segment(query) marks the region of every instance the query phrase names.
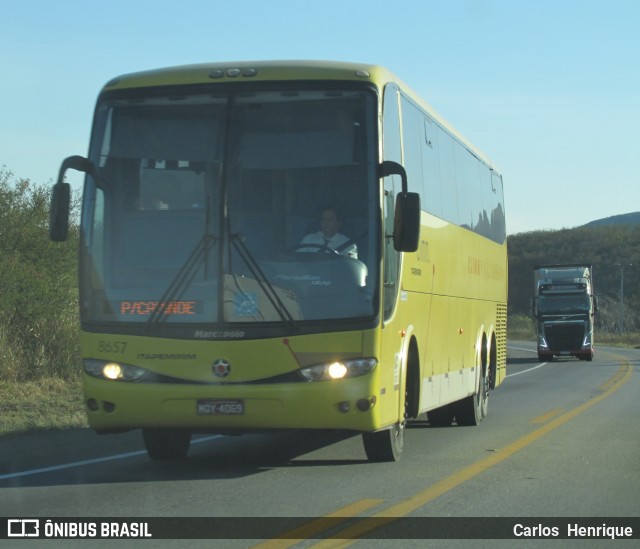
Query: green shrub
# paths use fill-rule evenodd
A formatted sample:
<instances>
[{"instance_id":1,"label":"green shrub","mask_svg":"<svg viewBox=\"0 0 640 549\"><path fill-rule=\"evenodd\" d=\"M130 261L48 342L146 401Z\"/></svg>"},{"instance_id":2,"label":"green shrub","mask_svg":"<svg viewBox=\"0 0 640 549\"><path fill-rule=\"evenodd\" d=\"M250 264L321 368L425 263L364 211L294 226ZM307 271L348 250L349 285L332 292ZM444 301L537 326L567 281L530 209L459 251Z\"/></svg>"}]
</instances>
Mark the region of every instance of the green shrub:
<instances>
[{"instance_id":1,"label":"green shrub","mask_svg":"<svg viewBox=\"0 0 640 549\"><path fill-rule=\"evenodd\" d=\"M78 228L75 222L71 228L69 241L62 243L52 243L48 236L48 216L50 188L36 185L25 179L14 181L13 174L4 167L0 169L0 304L0 380L24 380L47 376L76 377L79 364L77 298L77 256Z\"/></svg>"},{"instance_id":2,"label":"green shrub","mask_svg":"<svg viewBox=\"0 0 640 549\"><path fill-rule=\"evenodd\" d=\"M510 315L508 318L507 327L508 339L513 340L527 340L531 341L535 340L535 325L533 319L524 315Z\"/></svg>"}]
</instances>

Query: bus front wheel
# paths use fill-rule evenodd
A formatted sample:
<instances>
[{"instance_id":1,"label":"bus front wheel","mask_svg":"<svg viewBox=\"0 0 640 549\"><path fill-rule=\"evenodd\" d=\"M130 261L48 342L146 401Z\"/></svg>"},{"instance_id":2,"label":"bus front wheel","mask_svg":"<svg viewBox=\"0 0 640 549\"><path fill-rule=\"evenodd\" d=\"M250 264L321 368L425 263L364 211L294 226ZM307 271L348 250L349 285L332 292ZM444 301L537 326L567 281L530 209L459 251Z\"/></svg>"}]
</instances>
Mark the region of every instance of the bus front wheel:
<instances>
[{"instance_id":1,"label":"bus front wheel","mask_svg":"<svg viewBox=\"0 0 640 549\"><path fill-rule=\"evenodd\" d=\"M160 461L165 460L174 460L186 457L191 441L191 432L186 430L146 428L142 430L144 443L146 449L148 454L151 459Z\"/></svg>"},{"instance_id":2,"label":"bus front wheel","mask_svg":"<svg viewBox=\"0 0 640 549\"><path fill-rule=\"evenodd\" d=\"M391 462L399 460L404 447L404 438L405 424L398 423L388 429L371 433L363 433L363 441L366 454L369 461L376 462Z\"/></svg>"}]
</instances>

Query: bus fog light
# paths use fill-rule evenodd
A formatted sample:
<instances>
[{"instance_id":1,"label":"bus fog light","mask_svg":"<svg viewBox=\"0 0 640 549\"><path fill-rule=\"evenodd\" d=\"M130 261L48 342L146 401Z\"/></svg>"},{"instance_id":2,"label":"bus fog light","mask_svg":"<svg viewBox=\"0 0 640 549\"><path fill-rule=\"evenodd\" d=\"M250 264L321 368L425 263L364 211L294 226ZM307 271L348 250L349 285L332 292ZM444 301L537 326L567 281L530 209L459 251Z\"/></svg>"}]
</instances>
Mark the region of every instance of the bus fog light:
<instances>
[{"instance_id":1,"label":"bus fog light","mask_svg":"<svg viewBox=\"0 0 640 549\"><path fill-rule=\"evenodd\" d=\"M115 403L105 401L104 403L103 401L103 409L106 413L110 413L114 412L116 407Z\"/></svg>"},{"instance_id":2,"label":"bus fog light","mask_svg":"<svg viewBox=\"0 0 640 549\"><path fill-rule=\"evenodd\" d=\"M358 409L363 412L368 411L371 407L372 402L368 399L362 398L364 399L359 399L356 404Z\"/></svg>"},{"instance_id":3,"label":"bus fog light","mask_svg":"<svg viewBox=\"0 0 640 549\"><path fill-rule=\"evenodd\" d=\"M338 408L340 412L345 413L347 413L350 409L350 403L347 401L343 401L338 404Z\"/></svg>"}]
</instances>

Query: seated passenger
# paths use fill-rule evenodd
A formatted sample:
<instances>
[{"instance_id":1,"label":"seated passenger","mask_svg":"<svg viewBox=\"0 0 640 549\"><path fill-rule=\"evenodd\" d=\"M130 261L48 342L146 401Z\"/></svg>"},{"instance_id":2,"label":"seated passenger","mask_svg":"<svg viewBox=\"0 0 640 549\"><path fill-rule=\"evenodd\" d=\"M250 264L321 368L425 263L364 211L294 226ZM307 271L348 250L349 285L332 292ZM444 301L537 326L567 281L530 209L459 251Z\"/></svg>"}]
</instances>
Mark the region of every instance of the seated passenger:
<instances>
[{"instance_id":1,"label":"seated passenger","mask_svg":"<svg viewBox=\"0 0 640 549\"><path fill-rule=\"evenodd\" d=\"M302 252L324 252L332 250L344 255L357 259L357 247L354 241L339 232L342 222L337 210L332 207L328 207L322 210L320 220L320 231L309 234L304 237L298 246L297 251Z\"/></svg>"}]
</instances>

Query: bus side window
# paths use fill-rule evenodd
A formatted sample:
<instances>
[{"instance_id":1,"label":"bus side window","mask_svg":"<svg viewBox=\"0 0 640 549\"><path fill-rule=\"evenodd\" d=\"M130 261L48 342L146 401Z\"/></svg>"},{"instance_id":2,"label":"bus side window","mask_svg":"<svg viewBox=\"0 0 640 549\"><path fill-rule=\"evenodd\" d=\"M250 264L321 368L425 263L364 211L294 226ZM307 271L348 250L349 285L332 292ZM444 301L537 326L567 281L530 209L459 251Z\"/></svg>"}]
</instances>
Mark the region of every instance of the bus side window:
<instances>
[{"instance_id":1,"label":"bus side window","mask_svg":"<svg viewBox=\"0 0 640 549\"><path fill-rule=\"evenodd\" d=\"M383 236L384 240L383 249L384 258L383 262L384 268L384 318L387 319L392 315L397 295L399 270L399 253L395 250L393 240L394 227L395 199L396 193L400 186L400 181L394 186L396 175L384 178L384 200L383 204L384 214ZM393 85L387 85L384 92L383 117L383 141L384 159L402 163L402 150L400 128L399 92L397 87Z\"/></svg>"},{"instance_id":2,"label":"bus side window","mask_svg":"<svg viewBox=\"0 0 640 549\"><path fill-rule=\"evenodd\" d=\"M393 238L394 228L395 195L392 176L385 179L384 220L384 313L385 319L389 318L393 311L397 292L399 263L399 253L395 250Z\"/></svg>"}]
</instances>

